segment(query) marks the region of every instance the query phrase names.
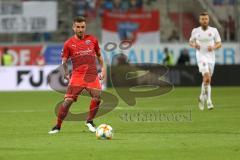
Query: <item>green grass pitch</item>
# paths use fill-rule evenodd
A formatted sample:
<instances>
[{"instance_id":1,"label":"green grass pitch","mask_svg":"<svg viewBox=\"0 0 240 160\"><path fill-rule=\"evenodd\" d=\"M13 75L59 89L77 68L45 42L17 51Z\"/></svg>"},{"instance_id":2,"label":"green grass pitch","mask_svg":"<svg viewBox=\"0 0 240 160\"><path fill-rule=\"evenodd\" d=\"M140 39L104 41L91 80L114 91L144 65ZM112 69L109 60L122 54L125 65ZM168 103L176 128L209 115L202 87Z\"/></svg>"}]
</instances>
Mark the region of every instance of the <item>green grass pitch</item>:
<instances>
[{"instance_id":1,"label":"green grass pitch","mask_svg":"<svg viewBox=\"0 0 240 160\"><path fill-rule=\"evenodd\" d=\"M96 119L95 124L108 123L114 128L114 136L113 140L97 140L94 134L89 133L83 122L65 122L59 135L48 135L48 132L55 122L54 107L56 103L62 100L63 95L53 92L0 92L0 160L55 160L59 159L70 160L130 160L134 159L139 160L218 160L240 160L240 101L239 99L240 87L213 87L212 91L213 101L215 108L213 111L204 110L200 111L197 106L197 98L199 94L200 88L187 88L176 88L168 94L153 98L143 99L138 98L136 107L130 107L120 99L118 106L116 109L102 117ZM153 113L158 112L164 115L185 115L185 119L180 120L168 119L155 120L151 119L146 120L142 119L123 119L125 114L133 116L138 113ZM89 99L85 97L80 97L77 102L72 107L72 112L76 113L86 111L89 103ZM112 88L107 91L116 94Z\"/></svg>"}]
</instances>

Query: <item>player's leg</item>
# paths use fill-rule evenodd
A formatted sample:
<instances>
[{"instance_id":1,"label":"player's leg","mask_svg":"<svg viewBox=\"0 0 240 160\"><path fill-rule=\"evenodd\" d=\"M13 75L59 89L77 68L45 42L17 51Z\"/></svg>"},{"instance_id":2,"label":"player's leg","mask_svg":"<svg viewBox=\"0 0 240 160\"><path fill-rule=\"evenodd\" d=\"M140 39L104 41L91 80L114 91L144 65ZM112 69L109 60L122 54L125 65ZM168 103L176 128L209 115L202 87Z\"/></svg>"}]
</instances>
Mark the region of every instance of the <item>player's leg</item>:
<instances>
[{"instance_id":1,"label":"player's leg","mask_svg":"<svg viewBox=\"0 0 240 160\"><path fill-rule=\"evenodd\" d=\"M66 117L70 107L71 107L72 104L74 100L73 98L65 98L65 99L61 106L59 107L57 120L57 124L56 126L60 128L61 128L62 123L65 118Z\"/></svg>"},{"instance_id":2,"label":"player's leg","mask_svg":"<svg viewBox=\"0 0 240 160\"><path fill-rule=\"evenodd\" d=\"M203 76L201 87L200 99L205 99L206 97L205 93L205 89L204 80L203 81L204 77Z\"/></svg>"},{"instance_id":3,"label":"player's leg","mask_svg":"<svg viewBox=\"0 0 240 160\"><path fill-rule=\"evenodd\" d=\"M70 107L74 100L72 99L74 98L65 98L64 102L60 105L58 112L57 119L57 124L53 127L51 131L49 131L49 134L54 134L59 132L61 128L62 123L65 118L66 117Z\"/></svg>"},{"instance_id":4,"label":"player's leg","mask_svg":"<svg viewBox=\"0 0 240 160\"><path fill-rule=\"evenodd\" d=\"M95 127L95 123L94 125L93 121L96 115L99 108L99 106L101 101L100 97L101 91L102 90L96 89L87 88L87 90L91 96L92 98L90 104L89 110L89 114L86 121L86 125L89 129L91 132L95 132L96 131Z\"/></svg>"},{"instance_id":5,"label":"player's leg","mask_svg":"<svg viewBox=\"0 0 240 160\"><path fill-rule=\"evenodd\" d=\"M214 69L214 64L210 64L212 63L208 64L209 71L207 75L206 73L205 81L206 81L205 87L205 91L207 96L207 106L209 110L210 108L210 110L214 108L213 103L212 105L211 94L211 82L212 76Z\"/></svg>"},{"instance_id":6,"label":"player's leg","mask_svg":"<svg viewBox=\"0 0 240 160\"><path fill-rule=\"evenodd\" d=\"M209 100L209 88L211 80L211 76L209 72L205 72L207 73L204 73L203 78L204 87L206 98L207 96L207 100Z\"/></svg>"},{"instance_id":7,"label":"player's leg","mask_svg":"<svg viewBox=\"0 0 240 160\"><path fill-rule=\"evenodd\" d=\"M68 113L69 109L74 101L76 101L78 96L82 91L84 88L76 86L68 86L67 93L65 94L64 101L59 107L57 118L57 123L52 129L49 133L50 134L54 134L59 132L61 128L63 122Z\"/></svg>"},{"instance_id":8,"label":"player's leg","mask_svg":"<svg viewBox=\"0 0 240 160\"><path fill-rule=\"evenodd\" d=\"M206 84L205 82L206 78L205 73L208 73L208 68L206 64L207 63L200 63L198 64L199 70L199 72L202 73L202 79L201 92L198 100L199 102L199 104L198 105L200 110L204 110L204 106L206 99L207 95L206 94L205 84Z\"/></svg>"},{"instance_id":9,"label":"player's leg","mask_svg":"<svg viewBox=\"0 0 240 160\"><path fill-rule=\"evenodd\" d=\"M199 98L199 107L202 111L204 108L204 103L206 98L205 89L204 81L202 78L201 91Z\"/></svg>"},{"instance_id":10,"label":"player's leg","mask_svg":"<svg viewBox=\"0 0 240 160\"><path fill-rule=\"evenodd\" d=\"M100 103L101 101L100 97L101 93L101 90L95 89L89 89L89 92L92 98L90 104L89 110L90 110L87 120L88 121L93 121L93 120L95 117L99 108Z\"/></svg>"},{"instance_id":11,"label":"player's leg","mask_svg":"<svg viewBox=\"0 0 240 160\"><path fill-rule=\"evenodd\" d=\"M211 99L211 85L210 87L211 81L211 76L209 72L204 74L204 78L202 79L204 79L205 93L207 97L207 103L208 109L213 109L213 107Z\"/></svg>"}]
</instances>

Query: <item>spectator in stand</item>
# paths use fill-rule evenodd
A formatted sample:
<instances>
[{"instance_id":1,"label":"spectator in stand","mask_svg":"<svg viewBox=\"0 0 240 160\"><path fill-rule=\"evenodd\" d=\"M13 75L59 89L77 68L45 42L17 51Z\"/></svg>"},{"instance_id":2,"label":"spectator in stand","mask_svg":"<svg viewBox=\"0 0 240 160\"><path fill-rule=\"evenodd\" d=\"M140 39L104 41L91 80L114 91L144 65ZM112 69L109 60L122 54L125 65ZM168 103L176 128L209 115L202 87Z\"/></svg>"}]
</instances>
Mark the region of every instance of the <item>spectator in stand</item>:
<instances>
[{"instance_id":1,"label":"spectator in stand","mask_svg":"<svg viewBox=\"0 0 240 160\"><path fill-rule=\"evenodd\" d=\"M36 63L35 64L39 66L44 66L45 64L45 59L43 55L41 54L40 53L36 59Z\"/></svg>"},{"instance_id":2,"label":"spectator in stand","mask_svg":"<svg viewBox=\"0 0 240 160\"><path fill-rule=\"evenodd\" d=\"M98 10L97 11L97 15L98 13L101 17L103 15L105 8L104 9L105 5L104 7L105 3L104 0L98 0L96 3L96 7Z\"/></svg>"},{"instance_id":3,"label":"spectator in stand","mask_svg":"<svg viewBox=\"0 0 240 160\"><path fill-rule=\"evenodd\" d=\"M9 54L9 49L7 48L3 48L3 53L1 57L2 66L11 66L13 63L13 58L11 54Z\"/></svg>"},{"instance_id":4,"label":"spectator in stand","mask_svg":"<svg viewBox=\"0 0 240 160\"><path fill-rule=\"evenodd\" d=\"M114 0L113 4L114 8L114 11L119 12L119 11L123 11L123 9L122 5L121 0Z\"/></svg>"},{"instance_id":5,"label":"spectator in stand","mask_svg":"<svg viewBox=\"0 0 240 160\"><path fill-rule=\"evenodd\" d=\"M165 50L164 51L165 57L163 61L164 65L171 66L175 65L174 64L172 54L167 47L163 49Z\"/></svg>"},{"instance_id":6,"label":"spectator in stand","mask_svg":"<svg viewBox=\"0 0 240 160\"><path fill-rule=\"evenodd\" d=\"M178 65L189 65L190 64L190 60L189 51L188 50L184 48L185 49L181 50L181 52L177 62Z\"/></svg>"},{"instance_id":7,"label":"spectator in stand","mask_svg":"<svg viewBox=\"0 0 240 160\"><path fill-rule=\"evenodd\" d=\"M133 12L140 11L142 8L142 0L130 0L129 3L129 10Z\"/></svg>"},{"instance_id":8,"label":"spectator in stand","mask_svg":"<svg viewBox=\"0 0 240 160\"><path fill-rule=\"evenodd\" d=\"M44 41L51 41L52 37L51 33L49 32L45 32L42 34L43 36Z\"/></svg>"},{"instance_id":9,"label":"spectator in stand","mask_svg":"<svg viewBox=\"0 0 240 160\"><path fill-rule=\"evenodd\" d=\"M96 18L96 0L86 0L87 4L85 5L87 5L86 10L87 16L89 20L91 20L95 18Z\"/></svg>"},{"instance_id":10,"label":"spectator in stand","mask_svg":"<svg viewBox=\"0 0 240 160\"><path fill-rule=\"evenodd\" d=\"M233 20L232 16L229 15L228 18L228 25L229 37L230 41L235 41L235 32L236 28L234 18Z\"/></svg>"},{"instance_id":11,"label":"spectator in stand","mask_svg":"<svg viewBox=\"0 0 240 160\"><path fill-rule=\"evenodd\" d=\"M87 1L85 0L75 0L73 1L73 5L74 9L73 7L74 15L82 16L86 16L87 5Z\"/></svg>"},{"instance_id":12,"label":"spectator in stand","mask_svg":"<svg viewBox=\"0 0 240 160\"><path fill-rule=\"evenodd\" d=\"M112 0L105 0L104 6L104 10L105 9L109 11L112 11L113 9L113 4Z\"/></svg>"},{"instance_id":13,"label":"spectator in stand","mask_svg":"<svg viewBox=\"0 0 240 160\"><path fill-rule=\"evenodd\" d=\"M92 11L95 9L96 5L96 0L86 0L87 4L87 8L91 10Z\"/></svg>"},{"instance_id":14,"label":"spectator in stand","mask_svg":"<svg viewBox=\"0 0 240 160\"><path fill-rule=\"evenodd\" d=\"M126 11L129 9L129 0L122 0L121 5L122 3L122 8L125 12Z\"/></svg>"},{"instance_id":15,"label":"spectator in stand","mask_svg":"<svg viewBox=\"0 0 240 160\"><path fill-rule=\"evenodd\" d=\"M180 38L176 30L173 30L169 38L168 37L168 41L173 42L177 42L181 39Z\"/></svg>"}]
</instances>

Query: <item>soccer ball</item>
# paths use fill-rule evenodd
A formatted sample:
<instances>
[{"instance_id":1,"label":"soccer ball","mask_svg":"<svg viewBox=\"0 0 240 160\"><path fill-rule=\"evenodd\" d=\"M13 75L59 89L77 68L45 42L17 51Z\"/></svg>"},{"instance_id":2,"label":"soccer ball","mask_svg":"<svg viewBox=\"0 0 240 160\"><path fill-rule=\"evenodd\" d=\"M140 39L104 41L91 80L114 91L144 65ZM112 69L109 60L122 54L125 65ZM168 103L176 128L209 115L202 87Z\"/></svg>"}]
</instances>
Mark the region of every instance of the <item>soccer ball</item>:
<instances>
[{"instance_id":1,"label":"soccer ball","mask_svg":"<svg viewBox=\"0 0 240 160\"><path fill-rule=\"evenodd\" d=\"M97 139L108 139L108 140L112 139L113 135L112 131L113 131L112 127L109 125L105 124L101 124L101 125L97 127L96 131L96 135Z\"/></svg>"}]
</instances>

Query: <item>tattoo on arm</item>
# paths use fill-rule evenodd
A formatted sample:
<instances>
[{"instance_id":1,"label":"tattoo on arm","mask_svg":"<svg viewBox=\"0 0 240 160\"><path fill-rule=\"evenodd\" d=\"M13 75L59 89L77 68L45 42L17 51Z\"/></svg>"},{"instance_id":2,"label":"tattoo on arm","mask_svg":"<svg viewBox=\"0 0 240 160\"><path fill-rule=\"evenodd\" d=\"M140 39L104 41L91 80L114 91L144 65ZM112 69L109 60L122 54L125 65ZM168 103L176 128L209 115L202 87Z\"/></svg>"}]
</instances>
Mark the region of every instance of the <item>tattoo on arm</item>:
<instances>
[{"instance_id":1,"label":"tattoo on arm","mask_svg":"<svg viewBox=\"0 0 240 160\"><path fill-rule=\"evenodd\" d=\"M68 68L67 59L63 59L62 62L63 67L64 75L68 75L69 73L68 72Z\"/></svg>"},{"instance_id":2,"label":"tattoo on arm","mask_svg":"<svg viewBox=\"0 0 240 160\"><path fill-rule=\"evenodd\" d=\"M97 55L97 57L98 61L102 68L103 68L104 64L103 66L103 59L100 53Z\"/></svg>"}]
</instances>

